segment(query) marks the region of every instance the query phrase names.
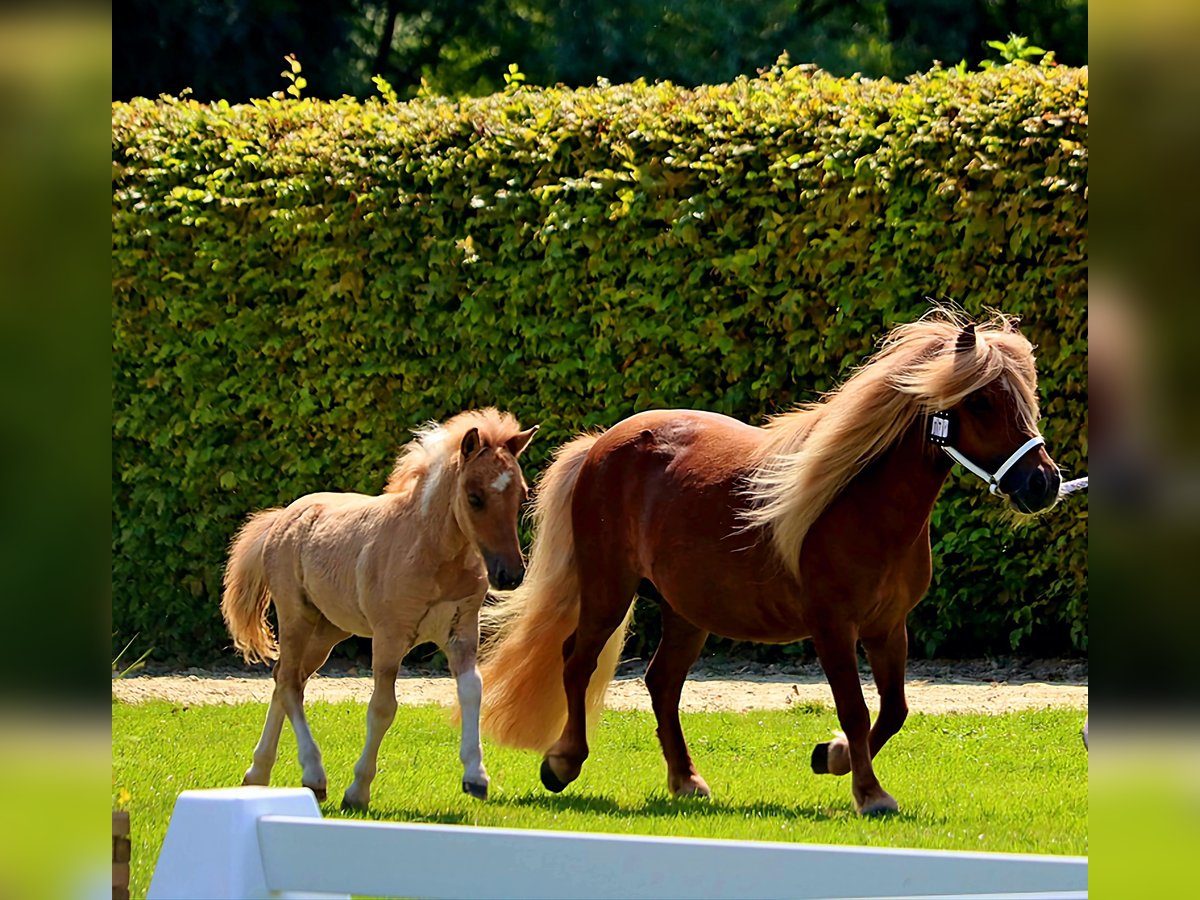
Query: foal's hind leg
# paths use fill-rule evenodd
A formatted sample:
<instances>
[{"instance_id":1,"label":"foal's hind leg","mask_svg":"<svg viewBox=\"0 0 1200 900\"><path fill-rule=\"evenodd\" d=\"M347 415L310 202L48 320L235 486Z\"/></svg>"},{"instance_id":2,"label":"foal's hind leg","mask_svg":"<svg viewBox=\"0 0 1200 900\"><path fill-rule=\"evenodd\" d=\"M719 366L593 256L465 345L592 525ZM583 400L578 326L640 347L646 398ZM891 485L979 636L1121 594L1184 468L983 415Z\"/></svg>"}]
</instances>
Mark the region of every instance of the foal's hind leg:
<instances>
[{"instance_id":1,"label":"foal's hind leg","mask_svg":"<svg viewBox=\"0 0 1200 900\"><path fill-rule=\"evenodd\" d=\"M548 790L559 792L578 777L588 755L587 730L587 693L590 680L607 641L621 625L633 599L637 579L631 576L620 578L608 573L605 578L588 580L581 569L582 592L579 623L574 633L564 644L564 664L563 679L567 702L567 720L560 737L546 752L540 772L542 783Z\"/></svg>"},{"instance_id":2,"label":"foal's hind leg","mask_svg":"<svg viewBox=\"0 0 1200 900\"><path fill-rule=\"evenodd\" d=\"M280 666L278 662L272 672L275 683L261 737L254 751L252 764L244 775L243 785L268 785L275 761L283 723L287 715L279 685ZM301 681L300 690L302 704L304 683L324 663L333 647L349 634L339 630L322 617L316 623L303 646L294 646L289 643L286 652L286 664L290 667L295 657L299 656ZM280 654L282 661L285 657L284 644L284 630L281 625ZM289 637L303 633L303 628L290 628L285 632Z\"/></svg>"},{"instance_id":3,"label":"foal's hind leg","mask_svg":"<svg viewBox=\"0 0 1200 900\"><path fill-rule=\"evenodd\" d=\"M479 636L478 611L477 607L461 611L452 627L445 649L451 673L455 678L461 716L460 758L464 768L462 784L462 791L480 799L488 799L489 779L483 764L480 737L480 710L483 686L477 663L477 656Z\"/></svg>"},{"instance_id":4,"label":"foal's hind leg","mask_svg":"<svg viewBox=\"0 0 1200 900\"><path fill-rule=\"evenodd\" d=\"M280 656L275 669L276 688L271 703L279 702L292 725L296 738L298 755L302 770L302 785L312 790L319 801L324 801L327 790L327 781L320 751L310 731L304 711L304 687L310 674L305 668L305 662L317 654L323 660L340 637L334 637L339 634L319 613L315 620L309 615L286 616L280 613ZM323 647L323 653L309 648L312 642L317 642L319 648Z\"/></svg>"},{"instance_id":5,"label":"foal's hind leg","mask_svg":"<svg viewBox=\"0 0 1200 900\"><path fill-rule=\"evenodd\" d=\"M688 671L698 657L708 634L681 617L664 601L661 605L663 625L662 639L646 671L645 679L658 725L657 732L668 767L668 787L673 796L696 795L710 797L710 788L697 772L690 757L679 719L679 704L682 688Z\"/></svg>"},{"instance_id":6,"label":"foal's hind leg","mask_svg":"<svg viewBox=\"0 0 1200 900\"><path fill-rule=\"evenodd\" d=\"M377 772L378 753L383 739L394 720L397 707L395 684L400 664L415 639L414 635L389 635L376 632L372 642L372 661L374 688L367 710L367 733L363 751L354 769L355 778L344 794L342 805L344 809L368 809L371 786Z\"/></svg>"},{"instance_id":7,"label":"foal's hind leg","mask_svg":"<svg viewBox=\"0 0 1200 900\"><path fill-rule=\"evenodd\" d=\"M834 696L838 718L845 735L852 780L852 792L857 810L864 815L892 812L897 809L896 801L881 786L874 772L869 741L870 717L862 692L858 674L855 633L850 627L836 627L814 632L812 640ZM819 773L829 772L828 745L819 745L813 750L812 771Z\"/></svg>"}]
</instances>

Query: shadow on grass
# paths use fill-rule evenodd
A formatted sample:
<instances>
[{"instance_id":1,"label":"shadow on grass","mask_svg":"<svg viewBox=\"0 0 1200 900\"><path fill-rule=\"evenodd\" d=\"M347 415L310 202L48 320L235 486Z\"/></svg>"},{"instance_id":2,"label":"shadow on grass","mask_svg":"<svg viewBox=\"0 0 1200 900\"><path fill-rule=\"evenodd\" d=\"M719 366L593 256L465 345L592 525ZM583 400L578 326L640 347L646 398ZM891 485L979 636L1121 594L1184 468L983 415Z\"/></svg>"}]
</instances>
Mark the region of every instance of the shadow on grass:
<instances>
[{"instance_id":1,"label":"shadow on grass","mask_svg":"<svg viewBox=\"0 0 1200 900\"><path fill-rule=\"evenodd\" d=\"M372 808L365 814L345 813L334 804L324 810L325 814L348 818L362 818L379 821L398 821L440 824L477 824L482 813L510 808L536 810L550 815L566 812L596 815L618 820L653 818L676 818L685 814L688 818L721 817L761 819L778 818L800 819L815 822L852 821L859 818L848 806L845 810L762 801L740 803L709 799L679 799L660 794L649 795L641 802L622 803L606 795L580 793L565 795L523 793L510 796L495 797L479 808L451 809L437 811L387 804ZM910 813L900 812L883 817L878 821L915 822L919 818Z\"/></svg>"}]
</instances>

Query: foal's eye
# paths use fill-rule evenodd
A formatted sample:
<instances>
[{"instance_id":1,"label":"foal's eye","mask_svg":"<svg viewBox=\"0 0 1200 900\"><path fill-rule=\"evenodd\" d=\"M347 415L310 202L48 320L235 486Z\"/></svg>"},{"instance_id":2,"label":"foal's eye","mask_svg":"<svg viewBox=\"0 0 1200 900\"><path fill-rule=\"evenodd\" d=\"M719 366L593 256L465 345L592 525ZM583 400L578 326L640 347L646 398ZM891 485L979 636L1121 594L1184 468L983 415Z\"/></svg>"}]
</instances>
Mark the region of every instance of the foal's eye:
<instances>
[{"instance_id":1,"label":"foal's eye","mask_svg":"<svg viewBox=\"0 0 1200 900\"><path fill-rule=\"evenodd\" d=\"M480 509L484 506L484 502L483 498L476 494L468 494L468 502L471 507L476 509Z\"/></svg>"}]
</instances>

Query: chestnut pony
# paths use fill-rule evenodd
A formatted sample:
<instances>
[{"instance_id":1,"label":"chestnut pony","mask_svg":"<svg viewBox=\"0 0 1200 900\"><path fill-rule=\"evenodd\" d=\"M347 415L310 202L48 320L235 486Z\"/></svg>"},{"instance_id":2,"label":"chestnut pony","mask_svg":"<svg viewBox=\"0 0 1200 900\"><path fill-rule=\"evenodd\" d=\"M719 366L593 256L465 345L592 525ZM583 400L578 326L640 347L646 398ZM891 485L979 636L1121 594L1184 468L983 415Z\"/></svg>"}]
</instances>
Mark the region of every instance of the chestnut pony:
<instances>
[{"instance_id":1,"label":"chestnut pony","mask_svg":"<svg viewBox=\"0 0 1200 900\"><path fill-rule=\"evenodd\" d=\"M382 496L319 492L300 498L287 507L254 513L234 540L225 572L222 612L236 647L248 661L274 659L275 686L261 737L243 783L268 785L285 715L296 734L303 784L324 800L327 781L320 754L302 711L304 686L335 645L352 634L371 637L374 690L368 706L366 742L342 806L367 808L380 745L396 714L395 681L402 658L415 643L434 640L446 653L463 712L460 755L464 766L463 791L484 799L489 788L479 741L480 678L476 662L479 637L478 614L489 582L500 590L519 586L525 571L517 533L518 510L528 491L517 460L538 426L525 430L508 414L490 409L460 413L442 425L431 423L401 452ZM270 602L274 602L280 634L276 643L266 616Z\"/></svg>"},{"instance_id":2,"label":"chestnut pony","mask_svg":"<svg viewBox=\"0 0 1200 900\"><path fill-rule=\"evenodd\" d=\"M931 579L930 514L955 458L982 476L1020 512L1031 513L1054 504L1061 479L1037 432L1038 410L1033 347L1003 316L977 326L938 309L924 319L894 328L871 361L825 399L775 418L759 429L708 411L664 410L639 413L602 434L582 436L560 448L538 487L534 511L536 531L527 577L519 590L482 613L498 631L483 649L484 730L501 743L544 751L541 782L555 792L576 779L588 754L588 719L597 716L614 672L635 593L660 601L663 637L645 673L673 795L710 794L689 755L677 712L682 686L709 633L744 641L791 642L810 636L831 688L843 734L814 748L811 766L816 773L850 774L855 807L864 815L898 808L874 774L872 759L907 718L904 683L907 648L906 616L926 591ZM859 681L855 646L862 641L882 700L873 728Z\"/></svg>"}]
</instances>

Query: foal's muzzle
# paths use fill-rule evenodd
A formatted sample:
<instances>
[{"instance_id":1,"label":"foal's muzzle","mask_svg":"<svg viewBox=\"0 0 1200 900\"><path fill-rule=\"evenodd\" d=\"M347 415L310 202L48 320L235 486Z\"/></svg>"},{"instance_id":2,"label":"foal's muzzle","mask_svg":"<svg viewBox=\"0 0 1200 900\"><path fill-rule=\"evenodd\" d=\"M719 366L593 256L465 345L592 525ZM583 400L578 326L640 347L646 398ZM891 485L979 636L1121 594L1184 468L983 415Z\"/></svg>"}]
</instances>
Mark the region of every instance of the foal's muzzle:
<instances>
[{"instance_id":1,"label":"foal's muzzle","mask_svg":"<svg viewBox=\"0 0 1200 900\"><path fill-rule=\"evenodd\" d=\"M506 591L515 589L522 583L526 569L522 563L518 563L514 566L495 558L484 556L488 574L489 583L498 590Z\"/></svg>"}]
</instances>

